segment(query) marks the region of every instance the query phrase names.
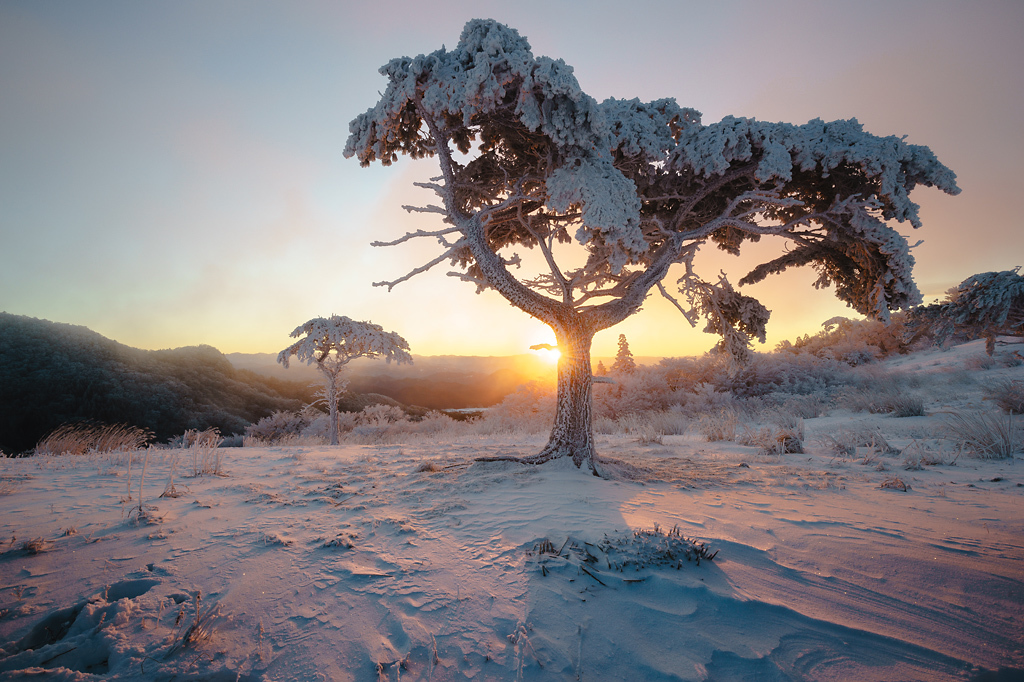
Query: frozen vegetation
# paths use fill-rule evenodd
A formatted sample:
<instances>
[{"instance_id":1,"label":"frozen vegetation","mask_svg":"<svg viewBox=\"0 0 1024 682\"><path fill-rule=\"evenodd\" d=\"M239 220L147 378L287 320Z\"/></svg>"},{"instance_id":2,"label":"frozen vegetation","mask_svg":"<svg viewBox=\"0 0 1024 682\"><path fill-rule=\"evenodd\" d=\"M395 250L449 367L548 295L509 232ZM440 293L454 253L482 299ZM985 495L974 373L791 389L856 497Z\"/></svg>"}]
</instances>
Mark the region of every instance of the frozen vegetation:
<instances>
[{"instance_id":1,"label":"frozen vegetation","mask_svg":"<svg viewBox=\"0 0 1024 682\"><path fill-rule=\"evenodd\" d=\"M721 349L738 362L748 358L753 337L763 341L770 312L756 298L740 293L726 275L701 272L697 253L707 245L738 255L745 245L769 237L785 239L787 248L755 266L737 284L750 284L793 267L812 266L819 274L815 286L834 286L836 295L861 314L885 321L891 313L920 303L908 242L889 222L922 223L909 193L921 184L957 195L955 176L927 147L907 144L902 138L872 136L855 119L795 125L728 116L716 123L704 124L700 113L669 98L649 102L610 98L600 103L585 93L564 60L534 55L527 40L514 29L489 19L468 21L455 49L393 59L379 70L389 81L377 104L352 121L345 153L367 166L375 162L390 166L401 155L433 158L441 175L420 186L433 192L439 202L407 210L440 216L436 228L416 230L374 245L392 246L423 239L440 246L430 260L394 279L375 283L390 289L447 261L454 269L447 274L501 295L512 305L551 327L561 353L554 421L549 440L539 453L519 459L534 464L565 457L599 475L595 462L590 349L595 334L628 319L656 289L693 324L705 320L704 331L721 336ZM526 267L518 249L537 250L544 259L539 269ZM675 265L675 287L665 287Z\"/></svg>"},{"instance_id":2,"label":"frozen vegetation","mask_svg":"<svg viewBox=\"0 0 1024 682\"><path fill-rule=\"evenodd\" d=\"M323 386L318 395L319 401L326 404L329 416L328 441L332 446L338 444L339 401L346 382L341 373L353 359L383 357L388 365L394 360L398 363L413 363L408 344L398 333L384 331L382 327L368 322L355 321L345 316L333 315L329 318L314 318L293 330L291 337L300 339L278 354L278 362L287 368L292 357L315 367L320 372Z\"/></svg>"},{"instance_id":3,"label":"frozen vegetation","mask_svg":"<svg viewBox=\"0 0 1024 682\"><path fill-rule=\"evenodd\" d=\"M354 414L339 446L322 445L324 434L302 432L260 446L224 449L195 432L172 448L0 459L0 679L40 679L519 680L1017 680L1024 669L1024 539L1024 478L1020 463L1024 368L1008 345L987 356L983 339L947 350L923 350L854 366L827 357L840 325L801 342L819 353L780 350L730 378L714 358L680 359L608 374L619 383L596 385L596 440L606 478L588 476L560 459L541 466L475 461L482 456L528 454L545 443L555 397L550 386L528 386L477 421L457 422L436 415L415 422L385 407Z\"/></svg>"}]
</instances>

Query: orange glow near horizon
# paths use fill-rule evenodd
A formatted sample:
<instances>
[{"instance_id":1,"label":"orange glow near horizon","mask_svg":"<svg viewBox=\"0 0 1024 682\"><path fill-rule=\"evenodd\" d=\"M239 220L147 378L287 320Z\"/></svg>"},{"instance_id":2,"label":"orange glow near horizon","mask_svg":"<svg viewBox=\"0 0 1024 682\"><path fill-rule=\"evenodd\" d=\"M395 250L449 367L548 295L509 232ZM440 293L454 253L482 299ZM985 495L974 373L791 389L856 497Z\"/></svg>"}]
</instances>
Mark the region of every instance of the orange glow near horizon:
<instances>
[{"instance_id":1,"label":"orange glow near horizon","mask_svg":"<svg viewBox=\"0 0 1024 682\"><path fill-rule=\"evenodd\" d=\"M561 351L557 349L545 350L540 351L540 356L544 361L549 363L553 365L557 364L557 363L561 356Z\"/></svg>"}]
</instances>

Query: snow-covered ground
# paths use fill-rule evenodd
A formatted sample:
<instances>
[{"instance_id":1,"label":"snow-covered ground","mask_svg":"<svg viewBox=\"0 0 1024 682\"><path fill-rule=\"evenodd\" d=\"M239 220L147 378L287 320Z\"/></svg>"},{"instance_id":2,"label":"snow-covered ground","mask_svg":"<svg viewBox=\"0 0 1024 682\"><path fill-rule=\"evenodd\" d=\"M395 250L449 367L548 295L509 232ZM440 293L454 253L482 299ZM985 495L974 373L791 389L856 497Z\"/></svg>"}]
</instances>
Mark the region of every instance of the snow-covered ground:
<instances>
[{"instance_id":1,"label":"snow-covered ground","mask_svg":"<svg viewBox=\"0 0 1024 682\"><path fill-rule=\"evenodd\" d=\"M126 454L0 459L0 679L43 679L494 680L1019 680L1024 664L1024 461L981 460L928 446L948 405L935 402L926 416L904 419L839 411L805 422L807 453L776 456L729 442L710 443L690 434L645 444L625 435L597 437L609 479L598 479L556 462L542 467L472 461L479 455L536 452L544 437L454 437L397 444L223 449L225 476L184 477L185 460L179 456L176 498L162 497L176 451L152 449L144 483L144 514L138 519L140 454L136 454L128 503ZM901 455L863 449L840 458L821 439L856 422L878 427ZM958 355L935 353L897 360L902 370L947 371ZM907 470L907 448L944 462ZM707 543L715 559L696 562L696 551L680 535ZM981 401L976 389L956 396L959 407ZM1020 377L1022 367L997 373Z\"/></svg>"}]
</instances>

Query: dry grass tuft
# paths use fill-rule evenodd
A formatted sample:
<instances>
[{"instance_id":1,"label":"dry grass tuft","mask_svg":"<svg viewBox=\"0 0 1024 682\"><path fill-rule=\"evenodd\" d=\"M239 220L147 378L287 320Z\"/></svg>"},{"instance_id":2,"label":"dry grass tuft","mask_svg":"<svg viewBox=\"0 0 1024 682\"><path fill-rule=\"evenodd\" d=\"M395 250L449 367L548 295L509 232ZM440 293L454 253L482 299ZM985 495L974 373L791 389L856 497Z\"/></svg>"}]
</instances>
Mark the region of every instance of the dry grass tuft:
<instances>
[{"instance_id":1,"label":"dry grass tuft","mask_svg":"<svg viewBox=\"0 0 1024 682\"><path fill-rule=\"evenodd\" d=\"M880 389L872 387L849 392L845 397L843 401L848 408L857 411L864 411L874 414L887 414L894 417L902 417L925 416L924 399L917 393L889 388Z\"/></svg>"},{"instance_id":2,"label":"dry grass tuft","mask_svg":"<svg viewBox=\"0 0 1024 682\"><path fill-rule=\"evenodd\" d=\"M191 476L196 477L206 474L222 476L222 455L219 447L223 440L217 428L210 428L202 431L194 430L187 430L181 438L182 448L187 452L191 466Z\"/></svg>"},{"instance_id":3,"label":"dry grass tuft","mask_svg":"<svg viewBox=\"0 0 1024 682\"><path fill-rule=\"evenodd\" d=\"M434 473L442 471L442 468L437 464L433 462L423 462L414 469L414 472L419 473Z\"/></svg>"},{"instance_id":4,"label":"dry grass tuft","mask_svg":"<svg viewBox=\"0 0 1024 682\"><path fill-rule=\"evenodd\" d=\"M1003 380L994 384L985 391L987 399L994 401L1002 411L1011 414L1024 414L1024 380Z\"/></svg>"},{"instance_id":5,"label":"dry grass tuft","mask_svg":"<svg viewBox=\"0 0 1024 682\"><path fill-rule=\"evenodd\" d=\"M943 465L947 463L945 458L940 450L930 446L925 442L914 439L908 446L903 449L902 454L904 458L902 464L906 470L921 470L926 466Z\"/></svg>"},{"instance_id":6,"label":"dry grass tuft","mask_svg":"<svg viewBox=\"0 0 1024 682\"><path fill-rule=\"evenodd\" d=\"M50 543L46 539L39 537L22 543L21 548L24 551L29 555L37 555L47 550Z\"/></svg>"},{"instance_id":7,"label":"dry grass tuft","mask_svg":"<svg viewBox=\"0 0 1024 682\"><path fill-rule=\"evenodd\" d=\"M60 426L42 439L35 447L35 455L78 455L95 452L132 452L145 446L153 439L153 433L149 430L124 424L109 425L78 422Z\"/></svg>"},{"instance_id":8,"label":"dry grass tuft","mask_svg":"<svg viewBox=\"0 0 1024 682\"><path fill-rule=\"evenodd\" d=\"M737 442L742 445L758 447L760 455L780 455L788 453L804 453L803 442L804 434L802 422L795 427L773 426L767 426L754 430L744 426L744 433L737 438Z\"/></svg>"},{"instance_id":9,"label":"dry grass tuft","mask_svg":"<svg viewBox=\"0 0 1024 682\"><path fill-rule=\"evenodd\" d=\"M701 415L697 423L697 428L700 434L709 442L722 441L732 441L736 439L739 422L739 417L734 409L724 408L714 412Z\"/></svg>"},{"instance_id":10,"label":"dry grass tuft","mask_svg":"<svg viewBox=\"0 0 1024 682\"><path fill-rule=\"evenodd\" d=\"M959 447L981 458L995 459L1012 457L1020 447L1022 440L1021 426L1011 413L1005 416L996 413L974 412L954 412L948 413L943 428Z\"/></svg>"},{"instance_id":11,"label":"dry grass tuft","mask_svg":"<svg viewBox=\"0 0 1024 682\"><path fill-rule=\"evenodd\" d=\"M891 446L880 431L863 425L858 425L851 428L840 428L833 434L823 434L817 437L817 442L837 456L844 457L857 455L857 447L867 447L871 450L865 457L865 464L873 463L878 455L894 455L899 454L899 450Z\"/></svg>"},{"instance_id":12,"label":"dry grass tuft","mask_svg":"<svg viewBox=\"0 0 1024 682\"><path fill-rule=\"evenodd\" d=\"M907 484L897 477L891 477L886 479L878 486L882 489L892 489L899 490L906 493L910 488Z\"/></svg>"}]
</instances>

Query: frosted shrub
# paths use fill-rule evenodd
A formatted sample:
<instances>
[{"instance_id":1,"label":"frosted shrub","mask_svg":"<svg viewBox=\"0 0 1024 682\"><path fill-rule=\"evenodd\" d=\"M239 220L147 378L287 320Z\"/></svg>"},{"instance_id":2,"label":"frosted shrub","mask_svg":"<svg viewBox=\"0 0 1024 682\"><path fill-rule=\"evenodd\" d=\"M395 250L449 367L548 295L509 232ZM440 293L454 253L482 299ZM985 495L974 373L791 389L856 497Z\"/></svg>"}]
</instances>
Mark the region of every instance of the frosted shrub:
<instances>
[{"instance_id":1,"label":"frosted shrub","mask_svg":"<svg viewBox=\"0 0 1024 682\"><path fill-rule=\"evenodd\" d=\"M356 417L356 426L383 427L406 419L406 414L402 409L396 406L384 404L377 404L365 407Z\"/></svg>"},{"instance_id":2,"label":"frosted shrub","mask_svg":"<svg viewBox=\"0 0 1024 682\"><path fill-rule=\"evenodd\" d=\"M686 400L685 393L673 391L668 382L664 370L660 367L639 366L634 368L628 373L613 374L616 384L596 384L593 391L594 411L596 415L615 419L626 414L665 410L673 404L679 404Z\"/></svg>"},{"instance_id":3,"label":"frosted shrub","mask_svg":"<svg viewBox=\"0 0 1024 682\"><path fill-rule=\"evenodd\" d=\"M401 434L407 432L405 428L409 423L403 410L395 406L384 404L366 406L361 412L355 414L355 424L345 437L346 441L364 444L370 444L390 442Z\"/></svg>"},{"instance_id":4,"label":"frosted shrub","mask_svg":"<svg viewBox=\"0 0 1024 682\"><path fill-rule=\"evenodd\" d=\"M322 413L313 417L301 431L300 435L302 439L312 442L327 444L329 441L329 435L331 420L330 415ZM339 413L338 420L342 424L340 431L345 431L350 430L355 423L355 417L350 413ZM283 441L294 437L286 437Z\"/></svg>"},{"instance_id":5,"label":"frosted shrub","mask_svg":"<svg viewBox=\"0 0 1024 682\"><path fill-rule=\"evenodd\" d=\"M247 427L243 444L247 446L275 444L288 437L299 436L321 412L306 409L301 412L278 411Z\"/></svg>"},{"instance_id":6,"label":"frosted shrub","mask_svg":"<svg viewBox=\"0 0 1024 682\"><path fill-rule=\"evenodd\" d=\"M802 419L812 419L824 415L828 410L828 402L818 395L807 395L801 396L786 397L782 403L782 410L794 415Z\"/></svg>"},{"instance_id":7,"label":"frosted shrub","mask_svg":"<svg viewBox=\"0 0 1024 682\"><path fill-rule=\"evenodd\" d=\"M488 410L481 421L476 424L476 429L484 435L503 433L539 433L550 430L554 414L556 394L554 386L539 382L531 382L520 387L497 405Z\"/></svg>"},{"instance_id":8,"label":"frosted shrub","mask_svg":"<svg viewBox=\"0 0 1024 682\"><path fill-rule=\"evenodd\" d=\"M702 357L682 358L666 358L659 363L658 369L669 390L686 394L696 392L700 386L710 386L714 388L728 383L728 364L725 357L720 354L706 354Z\"/></svg>"},{"instance_id":9,"label":"frosted shrub","mask_svg":"<svg viewBox=\"0 0 1024 682\"><path fill-rule=\"evenodd\" d=\"M412 432L423 435L434 436L446 434L451 435L460 430L462 422L457 421L444 413L432 411L416 422L410 422L410 427Z\"/></svg>"},{"instance_id":10,"label":"frosted shrub","mask_svg":"<svg viewBox=\"0 0 1024 682\"><path fill-rule=\"evenodd\" d=\"M857 366L874 362L894 352L904 353L911 349L906 323L907 315L901 312L891 316L890 324L875 320L855 320L839 317L833 318L823 323L824 330L812 336L806 335L792 342L784 341L776 348L777 352L793 355L808 355L836 361L851 366Z\"/></svg>"},{"instance_id":11,"label":"frosted shrub","mask_svg":"<svg viewBox=\"0 0 1024 682\"><path fill-rule=\"evenodd\" d=\"M713 385L707 383L698 385L691 394L687 396L686 401L683 405L684 410L687 414L694 415L716 412L728 411L732 409L736 402L735 396L729 392L719 392Z\"/></svg>"},{"instance_id":12,"label":"frosted shrub","mask_svg":"<svg viewBox=\"0 0 1024 682\"><path fill-rule=\"evenodd\" d=\"M691 421L682 411L680 407L676 406L675 408L664 411L651 413L647 416L651 425L657 433L664 435L684 435L689 428Z\"/></svg>"},{"instance_id":13,"label":"frosted shrub","mask_svg":"<svg viewBox=\"0 0 1024 682\"><path fill-rule=\"evenodd\" d=\"M648 418L648 415L630 414L619 419L617 425L620 431L629 435L636 439L640 444L662 444L662 434L658 432L652 423Z\"/></svg>"},{"instance_id":14,"label":"frosted shrub","mask_svg":"<svg viewBox=\"0 0 1024 682\"><path fill-rule=\"evenodd\" d=\"M911 315L911 326L918 335L932 335L939 344L950 338L986 338L986 355L993 356L996 345L996 337L1001 335L1024 336L1024 276L1019 275L1019 266L1007 271L979 273L968 278L952 289L948 290L945 302L916 308Z\"/></svg>"},{"instance_id":15,"label":"frosted shrub","mask_svg":"<svg viewBox=\"0 0 1024 682\"><path fill-rule=\"evenodd\" d=\"M776 393L799 395L823 394L844 384L849 378L849 368L833 360L825 359L809 355L796 355L780 353L758 355L748 366L742 368L733 376L729 378L726 384L733 393L740 397L753 397Z\"/></svg>"}]
</instances>

